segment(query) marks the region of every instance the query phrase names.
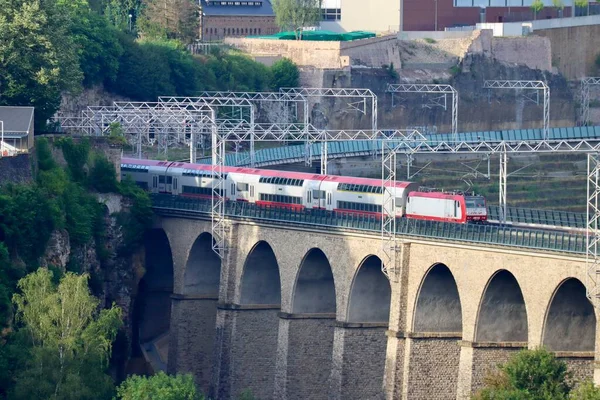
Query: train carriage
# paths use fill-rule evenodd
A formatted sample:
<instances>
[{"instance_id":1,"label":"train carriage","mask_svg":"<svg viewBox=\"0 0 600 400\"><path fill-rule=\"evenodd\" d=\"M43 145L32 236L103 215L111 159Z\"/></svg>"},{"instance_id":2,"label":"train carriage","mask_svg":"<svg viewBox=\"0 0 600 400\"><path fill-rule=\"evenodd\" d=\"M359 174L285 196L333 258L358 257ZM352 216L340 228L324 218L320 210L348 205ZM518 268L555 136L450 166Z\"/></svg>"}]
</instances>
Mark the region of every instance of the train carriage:
<instances>
[{"instance_id":1,"label":"train carriage","mask_svg":"<svg viewBox=\"0 0 600 400\"><path fill-rule=\"evenodd\" d=\"M379 216L382 214L383 197L381 180L375 179L246 168L225 167L222 169L224 181L221 195L228 201L241 201L259 205L300 210L305 209L314 209ZM215 180L212 166L208 165L122 158L121 171L123 177L130 177L141 187L153 193L166 193L188 197L211 199L213 195ZM419 192L418 183L396 181L391 188L395 195L395 216L400 217L460 223L475 222L485 222L487 218L487 210L484 197L438 192Z\"/></svg>"}]
</instances>

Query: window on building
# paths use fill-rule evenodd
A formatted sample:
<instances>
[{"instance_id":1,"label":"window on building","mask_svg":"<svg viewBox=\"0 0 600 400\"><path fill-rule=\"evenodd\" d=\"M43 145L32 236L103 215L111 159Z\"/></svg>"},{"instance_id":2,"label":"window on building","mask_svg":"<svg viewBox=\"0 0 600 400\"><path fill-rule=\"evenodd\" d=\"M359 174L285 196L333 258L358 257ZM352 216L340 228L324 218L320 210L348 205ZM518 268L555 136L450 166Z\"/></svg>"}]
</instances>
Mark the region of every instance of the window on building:
<instances>
[{"instance_id":1,"label":"window on building","mask_svg":"<svg viewBox=\"0 0 600 400\"><path fill-rule=\"evenodd\" d=\"M341 20L341 9L322 9L322 20L328 21L335 20Z\"/></svg>"},{"instance_id":2,"label":"window on building","mask_svg":"<svg viewBox=\"0 0 600 400\"><path fill-rule=\"evenodd\" d=\"M241 2L237 1L233 3L237 6L241 5L240 4L240 3Z\"/></svg>"}]
</instances>

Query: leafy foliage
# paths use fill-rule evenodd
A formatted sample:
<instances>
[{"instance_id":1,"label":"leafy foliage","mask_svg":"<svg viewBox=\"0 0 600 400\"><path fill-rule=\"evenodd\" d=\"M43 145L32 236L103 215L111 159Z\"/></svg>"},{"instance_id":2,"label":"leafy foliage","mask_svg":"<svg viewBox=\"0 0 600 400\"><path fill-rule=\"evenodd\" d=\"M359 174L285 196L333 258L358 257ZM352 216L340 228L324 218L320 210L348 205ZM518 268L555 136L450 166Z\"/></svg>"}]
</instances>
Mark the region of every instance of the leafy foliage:
<instances>
[{"instance_id":1,"label":"leafy foliage","mask_svg":"<svg viewBox=\"0 0 600 400\"><path fill-rule=\"evenodd\" d=\"M544 400L554 400L567 399L572 386L567 382L571 375L567 372L566 363L555 358L553 354L543 349L537 350L524 350L520 352L504 365L500 367L499 371L486 378L486 387L474 397L478 400L494 400L498 399L505 400L519 399Z\"/></svg>"},{"instance_id":2,"label":"leafy foliage","mask_svg":"<svg viewBox=\"0 0 600 400\"><path fill-rule=\"evenodd\" d=\"M90 187L101 193L117 192L118 188L115 165L109 161L104 155L96 155L93 160L93 164L90 170L89 177L89 181Z\"/></svg>"},{"instance_id":3,"label":"leafy foliage","mask_svg":"<svg viewBox=\"0 0 600 400\"><path fill-rule=\"evenodd\" d=\"M62 149L64 157L67 162L70 175L75 182L83 182L85 179L85 172L84 167L90 155L90 144L87 138L82 139L79 143L75 143L72 138L69 137L56 142Z\"/></svg>"},{"instance_id":4,"label":"leafy foliage","mask_svg":"<svg viewBox=\"0 0 600 400\"><path fill-rule=\"evenodd\" d=\"M150 377L145 377L134 375L130 377L117 388L118 399L125 400L151 400L155 399L168 400L202 400L204 397L198 393L194 384L191 374L170 376L161 371L157 374Z\"/></svg>"},{"instance_id":5,"label":"leafy foliage","mask_svg":"<svg viewBox=\"0 0 600 400\"><path fill-rule=\"evenodd\" d=\"M295 31L297 40L302 37L302 28L317 25L321 18L321 4L320 0L273 0L272 5L275 13L277 25L283 30Z\"/></svg>"},{"instance_id":6,"label":"leafy foliage","mask_svg":"<svg viewBox=\"0 0 600 400\"><path fill-rule=\"evenodd\" d=\"M563 0L553 0L552 2L554 7L558 9L559 10L563 10L565 8L565 4L564 4Z\"/></svg>"},{"instance_id":7,"label":"leafy foliage","mask_svg":"<svg viewBox=\"0 0 600 400\"><path fill-rule=\"evenodd\" d=\"M299 87L299 72L298 68L290 59L286 58L282 58L273 64L271 68L272 74L272 82L271 87L277 90L283 87Z\"/></svg>"},{"instance_id":8,"label":"leafy foliage","mask_svg":"<svg viewBox=\"0 0 600 400\"><path fill-rule=\"evenodd\" d=\"M590 381L586 381L579 384L576 389L572 391L569 398L573 400L600 400L600 387L594 385L594 383Z\"/></svg>"},{"instance_id":9,"label":"leafy foliage","mask_svg":"<svg viewBox=\"0 0 600 400\"><path fill-rule=\"evenodd\" d=\"M537 15L544 7L544 5L543 0L534 0L531 5L530 7L533 12L534 12L534 16L538 16Z\"/></svg>"},{"instance_id":10,"label":"leafy foliage","mask_svg":"<svg viewBox=\"0 0 600 400\"><path fill-rule=\"evenodd\" d=\"M199 25L199 9L193 0L146 0L139 23L140 29L144 32L144 36L153 39L176 39L184 43L192 43L197 36Z\"/></svg>"},{"instance_id":11,"label":"leafy foliage","mask_svg":"<svg viewBox=\"0 0 600 400\"><path fill-rule=\"evenodd\" d=\"M16 0L0 0L0 83L0 105L35 105L36 125L43 126L45 122L59 108L62 91L79 91L83 76L80 68L73 41L68 32L70 25L68 16L55 1L32 0L28 1Z\"/></svg>"},{"instance_id":12,"label":"leafy foliage","mask_svg":"<svg viewBox=\"0 0 600 400\"><path fill-rule=\"evenodd\" d=\"M140 188L130 179L121 182L120 189L122 195L129 199L131 206L128 213L120 213L119 218L119 222L124 228L124 243L123 248L119 250L123 254L131 251L141 244L146 230L150 228L153 214L151 206L151 201L148 193Z\"/></svg>"},{"instance_id":13,"label":"leafy foliage","mask_svg":"<svg viewBox=\"0 0 600 400\"><path fill-rule=\"evenodd\" d=\"M18 286L21 292L13 296L13 301L17 309L17 318L31 338L32 345L26 368L18 373L13 394L14 399L48 398L53 399L110 398L112 391L112 380L105 372L111 354L112 344L121 325L121 310L115 306L98 312L99 300L91 295L88 288L88 276L66 273L60 280L58 285L52 281L52 272L46 269L40 269L19 281Z\"/></svg>"}]
</instances>

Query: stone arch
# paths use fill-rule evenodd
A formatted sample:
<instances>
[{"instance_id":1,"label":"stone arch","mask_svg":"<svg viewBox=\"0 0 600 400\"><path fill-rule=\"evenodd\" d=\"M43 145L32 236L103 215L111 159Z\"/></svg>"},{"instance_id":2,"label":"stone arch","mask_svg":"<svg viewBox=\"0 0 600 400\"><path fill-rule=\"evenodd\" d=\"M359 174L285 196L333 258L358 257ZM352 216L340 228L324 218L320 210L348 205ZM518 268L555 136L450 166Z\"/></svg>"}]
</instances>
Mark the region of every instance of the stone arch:
<instances>
[{"instance_id":1,"label":"stone arch","mask_svg":"<svg viewBox=\"0 0 600 400\"><path fill-rule=\"evenodd\" d=\"M332 270L329 262L323 251L317 248L312 248L306 254L301 263L296 282L293 296L292 313L336 313L336 301L335 288Z\"/></svg>"},{"instance_id":2,"label":"stone arch","mask_svg":"<svg viewBox=\"0 0 600 400\"><path fill-rule=\"evenodd\" d=\"M353 280L350 293L347 320L349 322L388 322L390 309L391 289L389 282L381 270L381 259L371 254L362 261Z\"/></svg>"},{"instance_id":3,"label":"stone arch","mask_svg":"<svg viewBox=\"0 0 600 400\"><path fill-rule=\"evenodd\" d=\"M132 327L132 359L143 359L140 345L149 346L156 349L157 344L151 345L150 343L167 334L170 328L171 314L171 296L173 292L173 283L174 279L173 268L173 261L170 244L166 234L163 229L153 229L146 233L144 238L145 256L145 273L138 284L136 297L133 304ZM154 368L166 369L166 360L157 359L157 365L153 365Z\"/></svg>"},{"instance_id":4,"label":"stone arch","mask_svg":"<svg viewBox=\"0 0 600 400\"><path fill-rule=\"evenodd\" d=\"M457 286L454 278L448 267L443 264L439 263L432 266L424 277L418 293L413 324L413 331L418 332L462 332L462 309Z\"/></svg>"},{"instance_id":5,"label":"stone arch","mask_svg":"<svg viewBox=\"0 0 600 400\"><path fill-rule=\"evenodd\" d=\"M182 294L187 295L191 294L200 295L207 295L217 297L219 292L219 288L221 268L221 260L218 256L212 249L212 243L214 239L210 233L204 232L197 237L189 253L185 268Z\"/></svg>"},{"instance_id":6,"label":"stone arch","mask_svg":"<svg viewBox=\"0 0 600 400\"><path fill-rule=\"evenodd\" d=\"M543 345L552 351L594 351L595 347L596 318L593 306L586 296L586 288L578 279L570 278L559 284L552 297L546 313L543 337Z\"/></svg>"},{"instance_id":7,"label":"stone arch","mask_svg":"<svg viewBox=\"0 0 600 400\"><path fill-rule=\"evenodd\" d=\"M240 304L258 304L281 305L281 289L279 265L271 247L266 241L260 241L251 250L246 259L241 280L241 289Z\"/></svg>"},{"instance_id":8,"label":"stone arch","mask_svg":"<svg viewBox=\"0 0 600 400\"><path fill-rule=\"evenodd\" d=\"M521 289L514 275L505 270L499 270L491 277L485 289L479 308L476 329L476 341L481 342L528 342L528 333L527 312Z\"/></svg>"}]
</instances>

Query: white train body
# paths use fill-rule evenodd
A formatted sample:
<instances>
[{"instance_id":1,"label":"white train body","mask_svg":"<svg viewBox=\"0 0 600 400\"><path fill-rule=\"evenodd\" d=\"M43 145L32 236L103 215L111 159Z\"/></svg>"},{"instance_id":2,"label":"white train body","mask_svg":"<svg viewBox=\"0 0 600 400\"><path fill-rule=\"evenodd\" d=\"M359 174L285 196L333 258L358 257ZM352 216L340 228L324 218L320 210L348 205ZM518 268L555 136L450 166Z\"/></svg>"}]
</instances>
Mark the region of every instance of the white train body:
<instances>
[{"instance_id":1,"label":"white train body","mask_svg":"<svg viewBox=\"0 0 600 400\"><path fill-rule=\"evenodd\" d=\"M246 202L258 205L294 209L314 209L380 216L382 212L381 205L383 201L381 180L373 179L248 168L223 167L224 181L222 196L228 201ZM212 198L214 181L212 167L208 165L122 158L121 169L123 178L130 177L140 186L153 193L162 193L207 199ZM395 194L395 216L400 217L464 223L471 221L486 221L487 211L483 197L419 192L417 183L396 181L390 188Z\"/></svg>"}]
</instances>

